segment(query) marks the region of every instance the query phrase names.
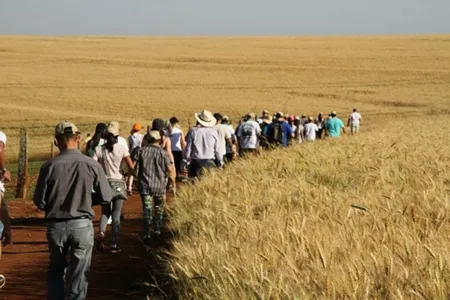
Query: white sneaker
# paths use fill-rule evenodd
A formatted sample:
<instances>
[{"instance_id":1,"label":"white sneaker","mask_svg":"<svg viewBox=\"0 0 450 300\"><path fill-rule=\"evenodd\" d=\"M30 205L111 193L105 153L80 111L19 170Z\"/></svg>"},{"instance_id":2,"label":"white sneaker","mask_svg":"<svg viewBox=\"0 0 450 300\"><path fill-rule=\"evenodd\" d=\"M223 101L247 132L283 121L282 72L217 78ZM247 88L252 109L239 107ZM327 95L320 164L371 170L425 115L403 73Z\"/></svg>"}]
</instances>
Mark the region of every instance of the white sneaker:
<instances>
[{"instance_id":1,"label":"white sneaker","mask_svg":"<svg viewBox=\"0 0 450 300\"><path fill-rule=\"evenodd\" d=\"M2 275L0 275L0 289L6 284L6 280L4 276Z\"/></svg>"},{"instance_id":2,"label":"white sneaker","mask_svg":"<svg viewBox=\"0 0 450 300\"><path fill-rule=\"evenodd\" d=\"M108 220L107 224L110 225L112 224L112 218L111 216Z\"/></svg>"}]
</instances>

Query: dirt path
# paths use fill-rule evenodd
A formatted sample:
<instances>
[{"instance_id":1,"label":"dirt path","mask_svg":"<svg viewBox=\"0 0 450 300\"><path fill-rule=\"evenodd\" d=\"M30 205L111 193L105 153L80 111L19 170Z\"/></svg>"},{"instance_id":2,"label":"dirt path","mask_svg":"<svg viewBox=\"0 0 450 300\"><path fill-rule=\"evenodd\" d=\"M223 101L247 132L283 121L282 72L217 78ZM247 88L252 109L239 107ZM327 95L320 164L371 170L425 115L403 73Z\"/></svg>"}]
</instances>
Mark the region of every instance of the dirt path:
<instances>
[{"instance_id":1,"label":"dirt path","mask_svg":"<svg viewBox=\"0 0 450 300\"><path fill-rule=\"evenodd\" d=\"M170 249L171 232L165 231L163 241L155 241L151 247L151 251L147 251L139 239L142 228L141 219L141 203L139 195L133 195L124 206L124 213L125 219L122 223L119 244L123 250L120 254L101 253L94 250L89 283L88 299L144 299L147 294L154 298L173 298L170 278L165 278L162 274L167 267L164 257L158 256L162 251ZM0 299L46 299L46 273L49 255L47 246L46 231L42 213L36 211L32 202L16 200L10 203L10 212L13 219L13 240L14 244L4 248L2 261L0 263L0 273L6 277L7 283L5 287L0 290ZM96 217L99 218L99 209L96 207ZM98 223L96 220L95 225L97 230Z\"/></svg>"}]
</instances>

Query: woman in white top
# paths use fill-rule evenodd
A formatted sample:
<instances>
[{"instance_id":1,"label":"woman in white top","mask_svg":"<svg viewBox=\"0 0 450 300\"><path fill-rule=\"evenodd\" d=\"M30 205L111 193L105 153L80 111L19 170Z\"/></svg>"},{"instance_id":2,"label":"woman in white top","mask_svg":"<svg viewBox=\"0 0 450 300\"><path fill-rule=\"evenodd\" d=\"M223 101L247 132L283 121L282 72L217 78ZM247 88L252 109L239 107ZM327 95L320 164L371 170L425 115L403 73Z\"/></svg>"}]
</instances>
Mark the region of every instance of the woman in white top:
<instances>
[{"instance_id":1,"label":"woman in white top","mask_svg":"<svg viewBox=\"0 0 450 300\"><path fill-rule=\"evenodd\" d=\"M185 136L183 132L178 125L179 121L176 117L172 117L169 121L169 125L167 130L167 134L170 139L171 143L171 148L174 159L174 162L177 173L179 174L183 173L181 169L182 154L186 146Z\"/></svg>"},{"instance_id":2,"label":"woman in white top","mask_svg":"<svg viewBox=\"0 0 450 300\"><path fill-rule=\"evenodd\" d=\"M126 163L130 171L132 170L134 166L131 160L129 151L127 145L118 142L119 132L119 126L118 122L113 121L108 124L107 132L105 136L106 140L105 144L95 149L95 153L93 159L97 161L101 164L110 184L113 195L112 204L106 204L102 205L102 213L100 221L100 228L99 233L97 236L97 250L104 251L104 239L107 223L110 216L112 216L112 235L111 252L115 253L121 251L117 244L120 226L120 219L123 203L127 198L124 177L121 171L121 166L122 162Z\"/></svg>"}]
</instances>

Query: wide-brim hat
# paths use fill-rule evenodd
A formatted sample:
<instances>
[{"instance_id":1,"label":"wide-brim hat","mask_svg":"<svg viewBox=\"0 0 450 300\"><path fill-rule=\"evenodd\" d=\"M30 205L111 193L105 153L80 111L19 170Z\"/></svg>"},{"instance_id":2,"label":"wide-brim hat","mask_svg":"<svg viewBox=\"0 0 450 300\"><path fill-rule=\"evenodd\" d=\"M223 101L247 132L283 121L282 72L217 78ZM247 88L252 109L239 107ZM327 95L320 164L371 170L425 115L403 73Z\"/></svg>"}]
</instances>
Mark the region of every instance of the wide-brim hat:
<instances>
[{"instance_id":1,"label":"wide-brim hat","mask_svg":"<svg viewBox=\"0 0 450 300\"><path fill-rule=\"evenodd\" d=\"M210 112L206 110L204 110L200 113L195 113L195 117L200 124L205 127L211 127L215 125L216 125L217 121L213 114Z\"/></svg>"}]
</instances>

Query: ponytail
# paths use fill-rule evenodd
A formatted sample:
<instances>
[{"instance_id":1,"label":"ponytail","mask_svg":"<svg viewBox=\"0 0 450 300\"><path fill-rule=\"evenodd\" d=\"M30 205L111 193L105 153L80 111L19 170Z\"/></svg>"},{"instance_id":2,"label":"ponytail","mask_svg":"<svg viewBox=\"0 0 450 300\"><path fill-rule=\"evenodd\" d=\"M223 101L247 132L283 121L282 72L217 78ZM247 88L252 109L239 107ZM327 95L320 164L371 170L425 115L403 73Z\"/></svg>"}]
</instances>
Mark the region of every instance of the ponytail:
<instances>
[{"instance_id":1,"label":"ponytail","mask_svg":"<svg viewBox=\"0 0 450 300\"><path fill-rule=\"evenodd\" d=\"M118 136L115 136L111 133L107 133L106 138L106 142L104 146L109 152L113 152L114 148L114 145L118 143Z\"/></svg>"}]
</instances>

